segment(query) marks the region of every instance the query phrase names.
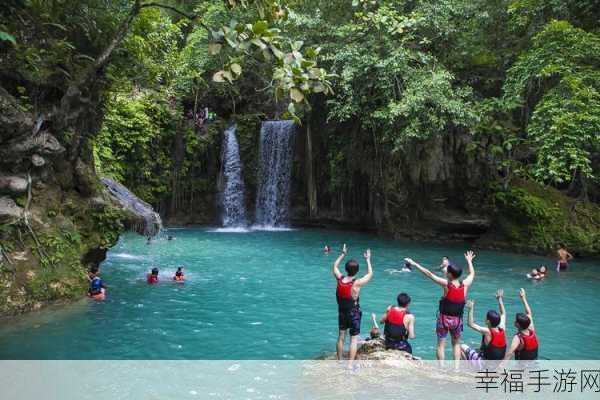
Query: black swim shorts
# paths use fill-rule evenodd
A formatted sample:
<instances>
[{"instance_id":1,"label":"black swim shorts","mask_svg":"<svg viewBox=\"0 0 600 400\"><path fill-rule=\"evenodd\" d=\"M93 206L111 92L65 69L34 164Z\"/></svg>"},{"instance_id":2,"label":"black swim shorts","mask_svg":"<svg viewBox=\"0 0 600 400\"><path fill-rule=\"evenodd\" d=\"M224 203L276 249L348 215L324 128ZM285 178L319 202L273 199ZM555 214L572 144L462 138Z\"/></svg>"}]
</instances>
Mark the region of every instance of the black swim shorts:
<instances>
[{"instance_id":1,"label":"black swim shorts","mask_svg":"<svg viewBox=\"0 0 600 400\"><path fill-rule=\"evenodd\" d=\"M338 320L339 330L342 331L349 330L351 336L355 336L360 334L360 330L362 315L362 311L358 308L354 308L348 311L339 310L338 316Z\"/></svg>"}]
</instances>

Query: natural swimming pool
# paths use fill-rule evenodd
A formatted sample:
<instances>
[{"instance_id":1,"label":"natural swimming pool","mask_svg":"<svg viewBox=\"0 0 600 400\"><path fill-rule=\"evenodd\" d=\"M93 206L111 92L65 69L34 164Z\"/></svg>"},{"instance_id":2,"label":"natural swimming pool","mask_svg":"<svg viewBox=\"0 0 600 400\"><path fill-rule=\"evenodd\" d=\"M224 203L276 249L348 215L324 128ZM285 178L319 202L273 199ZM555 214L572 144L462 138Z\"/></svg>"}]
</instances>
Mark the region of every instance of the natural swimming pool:
<instances>
[{"instance_id":1,"label":"natural swimming pool","mask_svg":"<svg viewBox=\"0 0 600 400\"><path fill-rule=\"evenodd\" d=\"M435 357L435 319L440 289L418 272L391 274L384 270L401 266L403 257L411 257L426 267L436 267L444 255L464 267L464 246L392 241L361 233L320 230L299 230L271 232L227 233L198 228L170 230L175 240L159 239L148 245L143 237L127 233L111 251L101 270L104 281L109 286L107 301L98 303L87 300L0 322L0 359L311 359L324 352L334 351L337 334L337 315L334 280L331 275L331 266L343 242L349 245L349 257L359 259L362 274L367 269L361 254L366 247L372 248L375 277L362 291L360 301L364 312L361 337L369 335L371 311L379 316L401 291L407 291L413 299L410 309L416 316L416 339L412 342L415 355L430 359ZM592 260L574 262L568 272L557 275L552 265L550 276L542 283L525 280L525 272L542 263L551 264L553 259L474 249L478 252L475 264L477 275L469 296L476 300L476 321L482 324L486 310L495 306L494 290L499 286L505 289L509 335L513 334L512 320L521 307L517 293L520 286L527 289L540 341L540 357L552 359L600 359L599 320L595 315L600 305L598 263ZM144 276L154 264L161 268L161 284L149 287ZM186 282L182 286L169 280L178 264L185 266ZM475 345L481 338L465 326L465 341ZM331 255L322 254L325 243L335 248Z\"/></svg>"}]
</instances>

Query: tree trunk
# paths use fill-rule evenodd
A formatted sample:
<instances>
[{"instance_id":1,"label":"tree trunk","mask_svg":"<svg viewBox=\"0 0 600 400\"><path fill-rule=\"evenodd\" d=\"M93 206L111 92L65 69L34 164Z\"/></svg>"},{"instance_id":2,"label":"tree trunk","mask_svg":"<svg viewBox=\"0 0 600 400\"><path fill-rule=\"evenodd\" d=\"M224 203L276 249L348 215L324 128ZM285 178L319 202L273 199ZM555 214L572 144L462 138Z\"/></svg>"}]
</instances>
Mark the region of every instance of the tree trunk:
<instances>
[{"instance_id":1,"label":"tree trunk","mask_svg":"<svg viewBox=\"0 0 600 400\"><path fill-rule=\"evenodd\" d=\"M308 207L309 217L312 218L316 217L318 213L317 194L317 190L315 182L313 149L310 122L308 122L306 132L306 169L307 189Z\"/></svg>"}]
</instances>

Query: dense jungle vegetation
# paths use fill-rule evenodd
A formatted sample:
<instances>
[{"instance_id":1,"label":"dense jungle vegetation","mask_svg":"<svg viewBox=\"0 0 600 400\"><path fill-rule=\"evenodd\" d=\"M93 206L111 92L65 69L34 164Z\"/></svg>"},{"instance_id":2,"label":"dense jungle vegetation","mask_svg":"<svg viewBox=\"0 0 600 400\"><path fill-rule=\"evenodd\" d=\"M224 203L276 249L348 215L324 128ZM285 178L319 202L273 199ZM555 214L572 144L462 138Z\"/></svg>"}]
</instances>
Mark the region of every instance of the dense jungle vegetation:
<instances>
[{"instance_id":1,"label":"dense jungle vegetation","mask_svg":"<svg viewBox=\"0 0 600 400\"><path fill-rule=\"evenodd\" d=\"M98 175L110 176L130 188L174 223L214 223L222 131L231 123L237 123L248 194L248 209L252 208L257 158L257 137L262 119L293 118L302 132L295 163L294 201L296 221L314 224L335 221L409 237L478 240L482 243L547 253L560 240L582 254L600 254L600 10L599 0L292 0L154 1L128 0L6 0L0 12L0 171L4 176L33 177L29 195L0 182L0 190L9 194L8 207L39 207L38 224L55 227L60 216L72 222L59 225L85 256L115 241L119 216L87 201L99 193ZM46 258L37 238L14 239L26 229L8 210L1 216L4 251L35 247L34 258ZM57 193L72 199L56 203Z\"/></svg>"}]
</instances>

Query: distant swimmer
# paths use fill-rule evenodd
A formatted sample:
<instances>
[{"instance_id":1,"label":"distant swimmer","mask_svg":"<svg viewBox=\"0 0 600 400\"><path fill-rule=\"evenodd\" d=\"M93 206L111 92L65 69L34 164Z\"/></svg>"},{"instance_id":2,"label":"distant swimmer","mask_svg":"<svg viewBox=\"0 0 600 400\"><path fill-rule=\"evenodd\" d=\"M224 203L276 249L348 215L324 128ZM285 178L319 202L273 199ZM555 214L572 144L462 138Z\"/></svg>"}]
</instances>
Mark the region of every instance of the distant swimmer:
<instances>
[{"instance_id":1,"label":"distant swimmer","mask_svg":"<svg viewBox=\"0 0 600 400\"><path fill-rule=\"evenodd\" d=\"M400 293L397 297L397 306L390 305L387 309L380 322L385 324L384 330L385 344L386 349L399 350L412 354L412 348L408 340L415 338L414 326L415 322L415 317L407 310L412 298L406 293Z\"/></svg>"},{"instance_id":2,"label":"distant swimmer","mask_svg":"<svg viewBox=\"0 0 600 400\"><path fill-rule=\"evenodd\" d=\"M510 360L514 354L515 360L537 360L539 345L534 325L532 311L528 303L525 290L521 287L519 294L524 307L525 313L516 313L515 326L519 332L514 336L509 349L504 358L504 360Z\"/></svg>"},{"instance_id":3,"label":"distant swimmer","mask_svg":"<svg viewBox=\"0 0 600 400\"><path fill-rule=\"evenodd\" d=\"M175 273L174 277L173 275L173 280L177 282L184 282L184 278L183 267L178 267L176 272Z\"/></svg>"},{"instance_id":4,"label":"distant swimmer","mask_svg":"<svg viewBox=\"0 0 600 400\"><path fill-rule=\"evenodd\" d=\"M167 241L168 240L170 241L174 239L174 237L170 235L168 235L167 237Z\"/></svg>"},{"instance_id":5,"label":"distant swimmer","mask_svg":"<svg viewBox=\"0 0 600 400\"><path fill-rule=\"evenodd\" d=\"M331 251L331 247L328 245L326 245L323 250L323 251L325 254L329 254Z\"/></svg>"},{"instance_id":6,"label":"distant swimmer","mask_svg":"<svg viewBox=\"0 0 600 400\"><path fill-rule=\"evenodd\" d=\"M90 282L90 286L88 292L88 296L95 300L100 301L105 300L106 294L106 287L103 283L102 279L98 275L99 271L99 267L92 267L89 272L88 277Z\"/></svg>"},{"instance_id":7,"label":"distant swimmer","mask_svg":"<svg viewBox=\"0 0 600 400\"><path fill-rule=\"evenodd\" d=\"M573 257L566 248L567 247L563 244L559 244L558 246L557 253L558 257L557 266L557 271L562 271L567 270L569 265L569 261L573 259Z\"/></svg>"},{"instance_id":8,"label":"distant swimmer","mask_svg":"<svg viewBox=\"0 0 600 400\"><path fill-rule=\"evenodd\" d=\"M350 342L349 359L348 368L352 368L356 354L361 325L362 313L359 302L360 289L367 284L373 277L373 271L371 263L371 252L368 248L364 253L364 257L367 265L367 273L361 278L356 277L359 270L359 263L355 260L350 260L346 263L345 268L347 275L343 276L339 269L339 266L347 253L347 246L344 244L341 255L338 257L333 265L332 272L337 282L336 295L338 306L338 322L339 332L336 347L337 359L342 361L343 355L343 349L347 330L351 337Z\"/></svg>"},{"instance_id":9,"label":"distant swimmer","mask_svg":"<svg viewBox=\"0 0 600 400\"><path fill-rule=\"evenodd\" d=\"M385 272L387 272L391 274L400 273L409 273L413 271L412 265L410 263L406 262L402 268L398 269L386 269Z\"/></svg>"},{"instance_id":10,"label":"distant swimmer","mask_svg":"<svg viewBox=\"0 0 600 400\"><path fill-rule=\"evenodd\" d=\"M548 270L546 266L543 265L539 267L534 269L529 273L527 274L527 278L534 280L541 280L545 278L548 272Z\"/></svg>"},{"instance_id":11,"label":"distant swimmer","mask_svg":"<svg viewBox=\"0 0 600 400\"><path fill-rule=\"evenodd\" d=\"M153 267L151 271L147 276L147 282L150 284L157 284L159 281L159 270L157 267Z\"/></svg>"},{"instance_id":12,"label":"distant swimmer","mask_svg":"<svg viewBox=\"0 0 600 400\"><path fill-rule=\"evenodd\" d=\"M498 289L496 293L496 297L498 304L498 311L494 310L489 310L486 315L485 326L480 326L474 322L474 301L468 301L466 306L468 310L468 326L475 331L482 335L480 349L477 351L464 344L461 346L463 359L474 361L483 360L502 360L505 356L507 344L505 330L506 313L503 301L503 289Z\"/></svg>"},{"instance_id":13,"label":"distant swimmer","mask_svg":"<svg viewBox=\"0 0 600 400\"><path fill-rule=\"evenodd\" d=\"M442 259L442 261L439 267L440 271L445 275L447 272L447 268L450 263L449 258L446 256L445 255Z\"/></svg>"},{"instance_id":14,"label":"distant swimmer","mask_svg":"<svg viewBox=\"0 0 600 400\"><path fill-rule=\"evenodd\" d=\"M148 236L147 239L146 244L149 245L151 244L152 238L153 237Z\"/></svg>"}]
</instances>

